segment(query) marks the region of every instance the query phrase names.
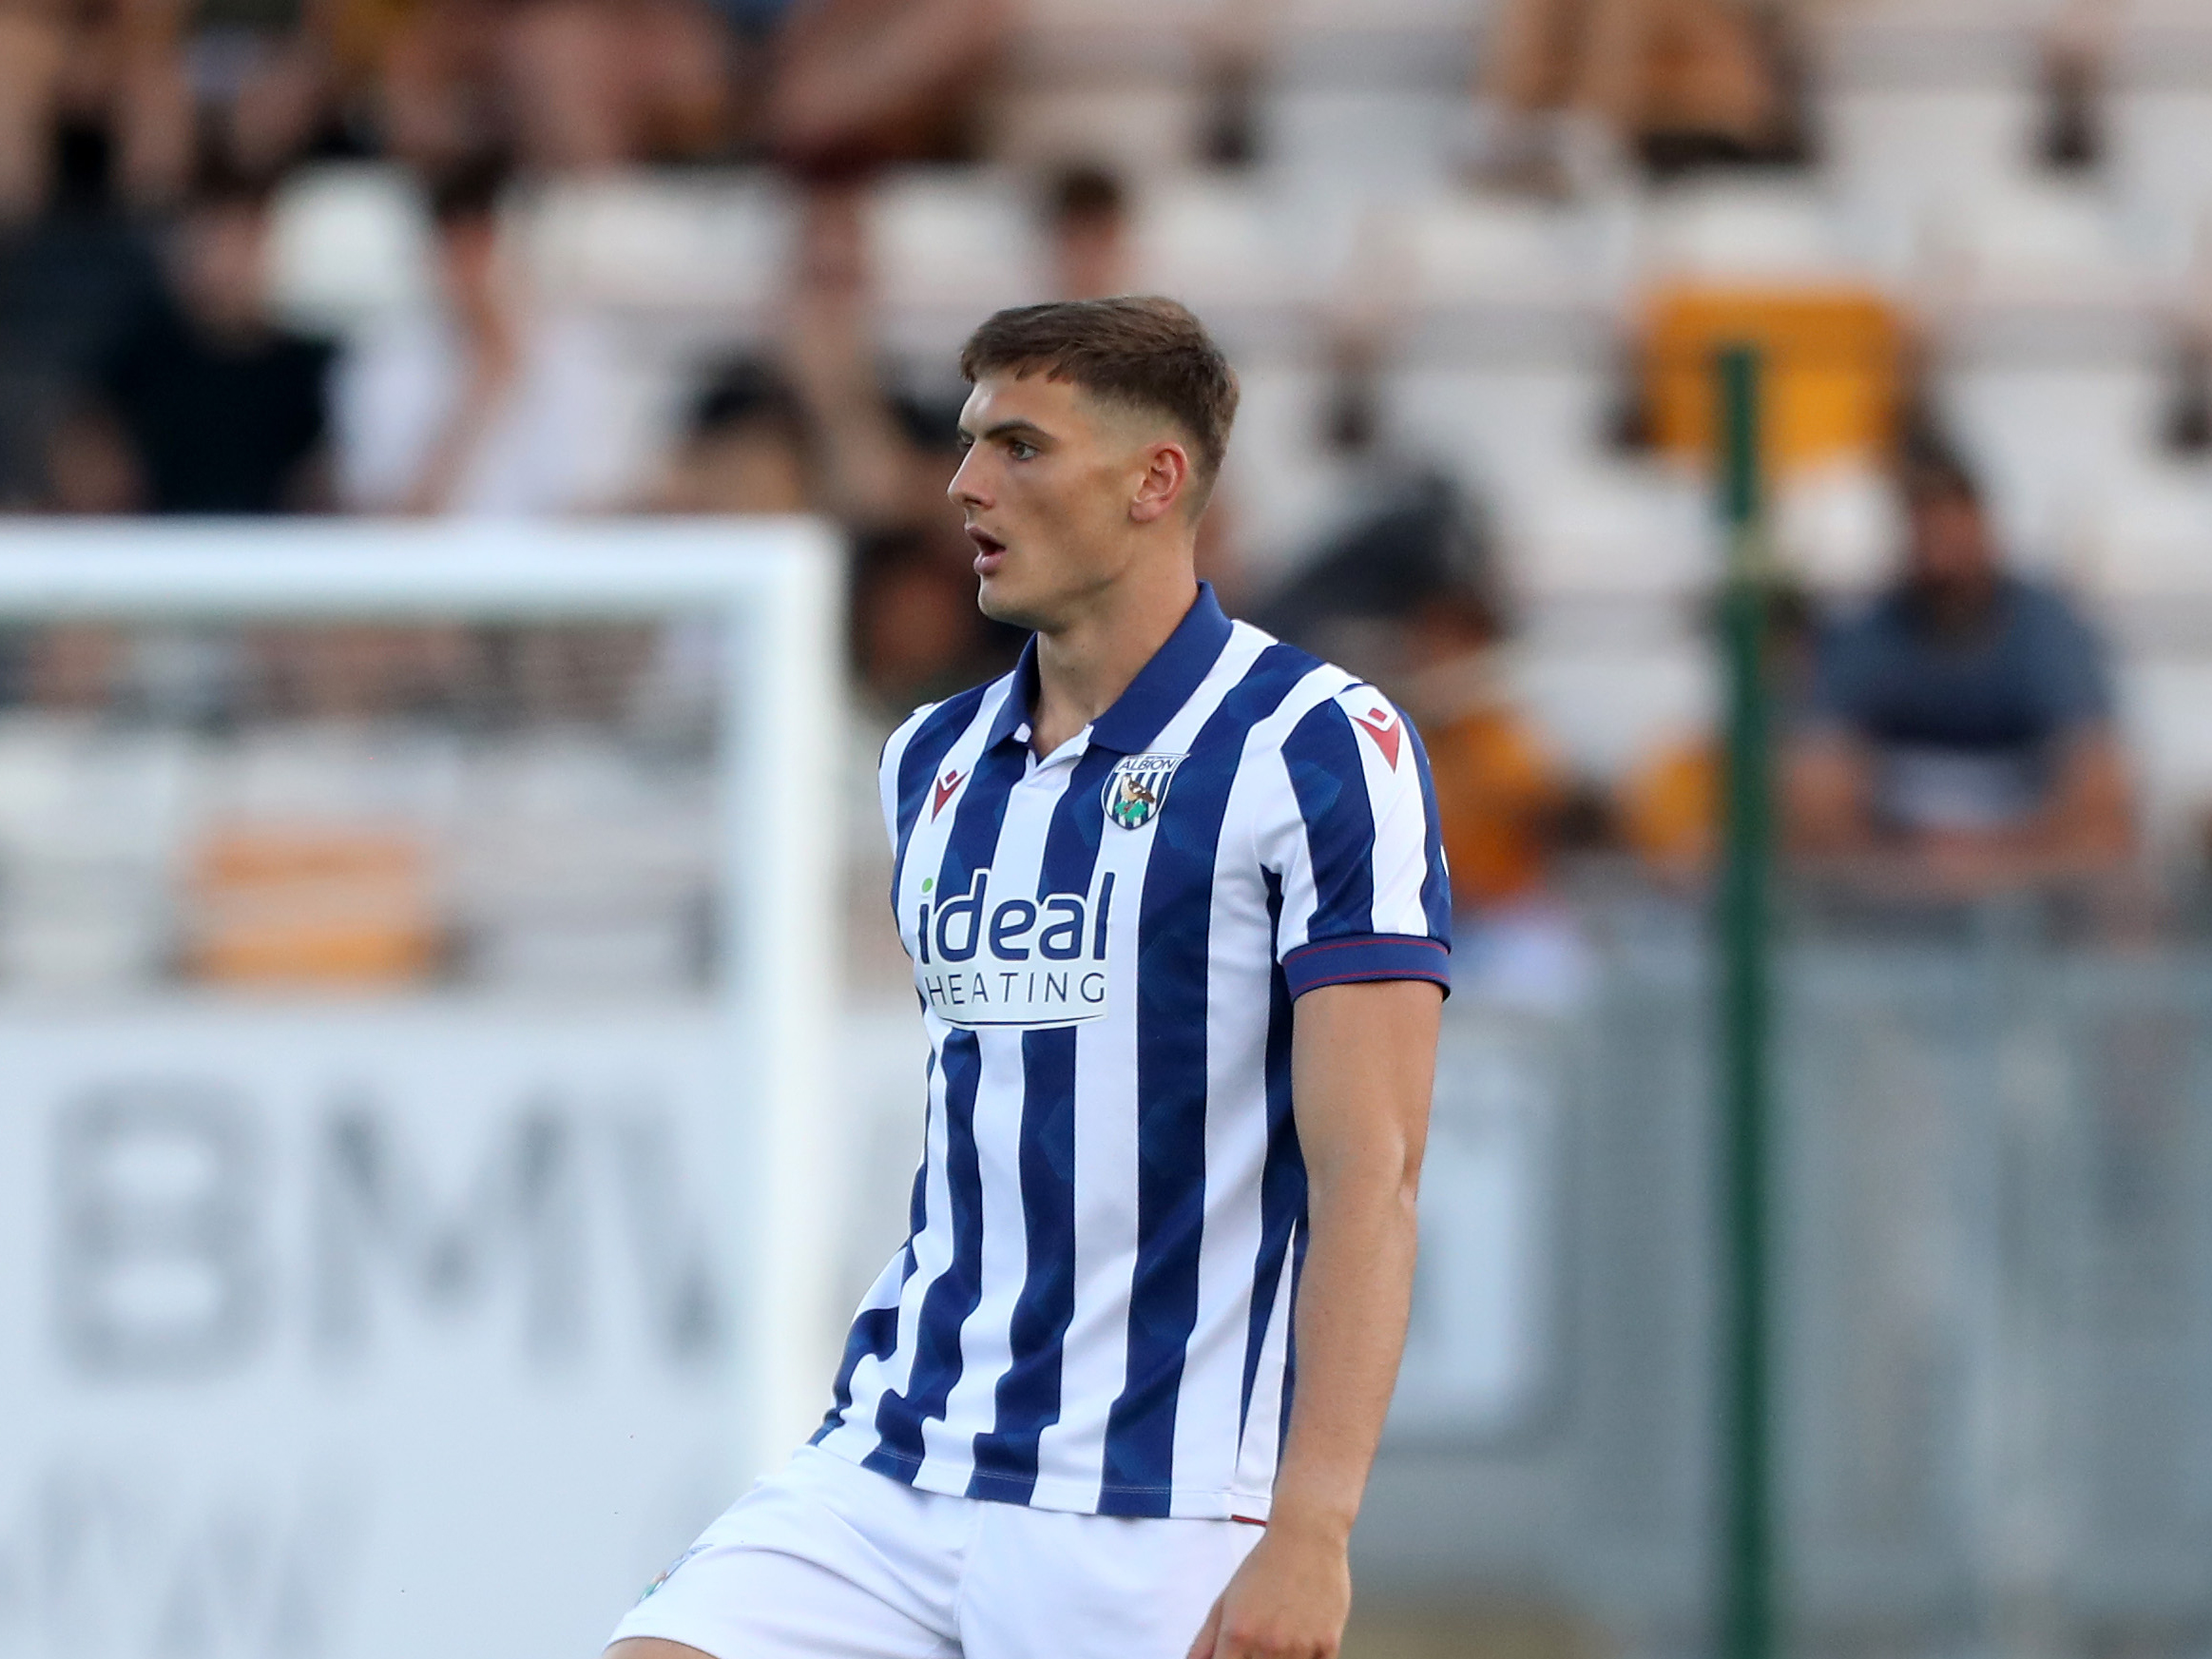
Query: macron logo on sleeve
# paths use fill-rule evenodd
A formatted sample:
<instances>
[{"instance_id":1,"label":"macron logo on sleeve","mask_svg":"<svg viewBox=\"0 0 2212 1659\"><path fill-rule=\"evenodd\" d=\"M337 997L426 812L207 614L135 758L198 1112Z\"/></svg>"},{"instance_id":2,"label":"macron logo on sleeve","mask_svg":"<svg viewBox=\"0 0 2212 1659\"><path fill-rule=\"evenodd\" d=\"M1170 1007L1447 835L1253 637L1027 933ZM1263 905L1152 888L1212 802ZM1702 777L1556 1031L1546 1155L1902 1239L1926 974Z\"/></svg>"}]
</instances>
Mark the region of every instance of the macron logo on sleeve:
<instances>
[{"instance_id":1,"label":"macron logo on sleeve","mask_svg":"<svg viewBox=\"0 0 2212 1659\"><path fill-rule=\"evenodd\" d=\"M1398 762L1402 734L1402 723L1399 716L1378 699L1372 702L1366 712L1359 712L1356 706L1347 710L1355 723L1367 733L1394 772Z\"/></svg>"}]
</instances>

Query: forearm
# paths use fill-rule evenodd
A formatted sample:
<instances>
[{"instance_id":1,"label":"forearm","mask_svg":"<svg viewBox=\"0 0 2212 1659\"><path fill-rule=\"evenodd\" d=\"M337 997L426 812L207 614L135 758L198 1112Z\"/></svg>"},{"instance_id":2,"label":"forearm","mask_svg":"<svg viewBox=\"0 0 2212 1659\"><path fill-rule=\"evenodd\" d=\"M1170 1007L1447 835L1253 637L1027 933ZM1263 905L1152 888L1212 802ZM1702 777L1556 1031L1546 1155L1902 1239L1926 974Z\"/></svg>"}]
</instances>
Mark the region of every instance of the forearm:
<instances>
[{"instance_id":1,"label":"forearm","mask_svg":"<svg viewBox=\"0 0 2212 1659\"><path fill-rule=\"evenodd\" d=\"M1417 1242L1414 1178L1402 1148L1377 1148L1356 1167L1337 1171L1309 1198L1310 1240L1298 1295L1297 1328L1298 1370L1290 1426L1276 1482L1273 1514L1276 1524L1347 1536L1358 1511L1395 1385L1409 1315Z\"/></svg>"},{"instance_id":2,"label":"forearm","mask_svg":"<svg viewBox=\"0 0 2212 1659\"><path fill-rule=\"evenodd\" d=\"M1410 1306L1416 1244L1415 1197L1433 1081L1441 1002L1438 986L1418 980L1336 984L1311 990L1298 1002L1293 1033L1293 1109L1308 1180L1306 1251L1297 1297L1297 1369L1287 1437L1278 1465L1268 1531L1231 1581L1190 1650L1191 1659L1323 1659L1336 1653L1351 1603L1349 1541L1395 1385Z\"/></svg>"},{"instance_id":3,"label":"forearm","mask_svg":"<svg viewBox=\"0 0 2212 1659\"><path fill-rule=\"evenodd\" d=\"M1277 1524L1347 1535L1356 1514L1395 1385L1409 1315L1417 1242L1416 1195L1433 1074L1441 1000L1435 987L1417 983L1376 983L1325 987L1300 999L1294 1040L1294 1100L1308 1176L1308 1241L1297 1304L1297 1368L1291 1419L1278 1472L1272 1514Z\"/></svg>"}]
</instances>

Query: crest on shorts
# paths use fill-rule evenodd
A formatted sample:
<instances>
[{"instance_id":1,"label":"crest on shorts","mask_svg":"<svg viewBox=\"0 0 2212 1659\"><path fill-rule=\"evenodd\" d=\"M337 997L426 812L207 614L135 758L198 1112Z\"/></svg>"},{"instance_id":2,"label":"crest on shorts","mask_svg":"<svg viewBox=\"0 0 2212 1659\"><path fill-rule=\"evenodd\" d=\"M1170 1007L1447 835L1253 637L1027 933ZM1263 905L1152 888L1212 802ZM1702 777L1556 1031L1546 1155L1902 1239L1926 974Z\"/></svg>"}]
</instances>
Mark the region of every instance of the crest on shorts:
<instances>
[{"instance_id":1,"label":"crest on shorts","mask_svg":"<svg viewBox=\"0 0 2212 1659\"><path fill-rule=\"evenodd\" d=\"M1164 801L1175 772L1187 755L1152 753L1126 757L1117 762L1104 791L1106 817L1118 826L1130 831L1142 828L1158 815Z\"/></svg>"}]
</instances>

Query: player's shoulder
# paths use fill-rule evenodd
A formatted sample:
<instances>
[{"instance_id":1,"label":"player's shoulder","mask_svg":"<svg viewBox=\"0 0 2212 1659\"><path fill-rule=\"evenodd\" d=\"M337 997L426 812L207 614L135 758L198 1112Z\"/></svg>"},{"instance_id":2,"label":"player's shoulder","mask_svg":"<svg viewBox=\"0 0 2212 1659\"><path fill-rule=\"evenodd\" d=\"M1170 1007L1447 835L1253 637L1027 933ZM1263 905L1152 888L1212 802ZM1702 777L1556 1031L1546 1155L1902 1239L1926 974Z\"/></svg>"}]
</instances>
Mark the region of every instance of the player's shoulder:
<instances>
[{"instance_id":1,"label":"player's shoulder","mask_svg":"<svg viewBox=\"0 0 2212 1659\"><path fill-rule=\"evenodd\" d=\"M1011 689L1011 673L978 685L942 700L919 705L895 727L884 743L878 764L885 770L896 768L910 752L932 752L933 767L935 756L951 746L987 708L994 708Z\"/></svg>"},{"instance_id":2,"label":"player's shoulder","mask_svg":"<svg viewBox=\"0 0 2212 1659\"><path fill-rule=\"evenodd\" d=\"M1288 687L1264 720L1255 723L1264 730L1267 748L1293 752L1349 739L1363 728L1395 745L1395 734L1403 729L1404 718L1378 687L1340 666L1251 627L1251 633Z\"/></svg>"}]
</instances>

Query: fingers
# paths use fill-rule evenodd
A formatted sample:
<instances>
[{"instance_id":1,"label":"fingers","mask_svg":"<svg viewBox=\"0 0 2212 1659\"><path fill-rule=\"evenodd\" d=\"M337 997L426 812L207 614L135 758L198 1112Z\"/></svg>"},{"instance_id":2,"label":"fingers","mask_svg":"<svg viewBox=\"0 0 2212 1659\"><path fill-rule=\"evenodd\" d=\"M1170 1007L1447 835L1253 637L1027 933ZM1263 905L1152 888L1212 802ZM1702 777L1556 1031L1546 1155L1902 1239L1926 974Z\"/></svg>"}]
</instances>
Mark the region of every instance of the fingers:
<instances>
[{"instance_id":1,"label":"fingers","mask_svg":"<svg viewBox=\"0 0 2212 1659\"><path fill-rule=\"evenodd\" d=\"M1223 1612L1223 1601L1217 1597L1185 1659L1216 1659L1219 1637Z\"/></svg>"},{"instance_id":2,"label":"fingers","mask_svg":"<svg viewBox=\"0 0 2212 1659\"><path fill-rule=\"evenodd\" d=\"M1299 1638L1254 1628L1248 1623L1241 1630L1235 1620L1224 1621L1218 1606L1187 1659L1338 1659L1340 1650L1338 1641L1325 1637Z\"/></svg>"}]
</instances>

